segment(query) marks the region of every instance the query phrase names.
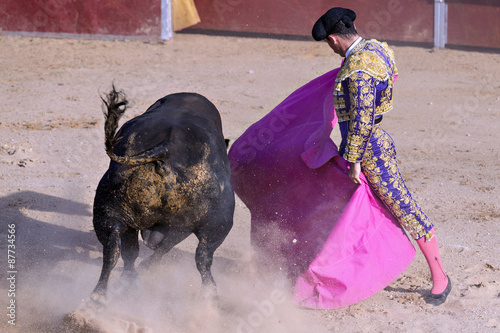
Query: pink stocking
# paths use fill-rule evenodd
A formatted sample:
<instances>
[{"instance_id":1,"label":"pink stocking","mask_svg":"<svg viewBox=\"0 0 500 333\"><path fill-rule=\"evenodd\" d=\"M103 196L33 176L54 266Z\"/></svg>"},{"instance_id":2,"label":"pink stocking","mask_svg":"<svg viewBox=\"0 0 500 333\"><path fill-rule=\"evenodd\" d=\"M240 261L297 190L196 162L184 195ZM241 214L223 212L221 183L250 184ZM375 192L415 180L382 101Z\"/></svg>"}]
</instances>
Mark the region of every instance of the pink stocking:
<instances>
[{"instance_id":1,"label":"pink stocking","mask_svg":"<svg viewBox=\"0 0 500 333\"><path fill-rule=\"evenodd\" d=\"M447 287L448 279L443 267L440 256L438 244L435 236L426 242L426 237L422 237L416 241L425 257L428 263L431 272L431 276L433 281L433 287L431 293L435 294L439 294L443 292ZM434 235L434 231L432 228L431 231Z\"/></svg>"}]
</instances>

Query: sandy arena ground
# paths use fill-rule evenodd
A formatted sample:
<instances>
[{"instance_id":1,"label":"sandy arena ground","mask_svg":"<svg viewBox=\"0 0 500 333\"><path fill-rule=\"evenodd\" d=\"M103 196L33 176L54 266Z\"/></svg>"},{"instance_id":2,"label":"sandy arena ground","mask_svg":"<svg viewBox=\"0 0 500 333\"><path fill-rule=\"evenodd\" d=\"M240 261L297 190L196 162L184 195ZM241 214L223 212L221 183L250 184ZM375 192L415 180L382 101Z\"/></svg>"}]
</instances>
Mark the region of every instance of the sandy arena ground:
<instances>
[{"instance_id":1,"label":"sandy arena ground","mask_svg":"<svg viewBox=\"0 0 500 333\"><path fill-rule=\"evenodd\" d=\"M184 91L198 92L212 100L222 114L225 135L233 141L293 91L310 80L339 65L341 61L324 43L179 34L170 42L104 41L0 37L0 250L0 329L4 332L404 332L498 332L500 328L500 153L500 58L498 54L444 50L438 51L417 47L394 47L399 73L395 94L395 109L384 118L384 126L396 141L401 170L410 188L424 210L435 223L443 261L454 285L448 302L438 308L424 303L422 296L430 287L430 275L424 257L419 251L409 268L385 290L358 304L338 310L308 310L292 304L284 280L267 278L255 269L249 240L250 212L238 199L233 230L216 253L213 270L219 289L220 300L218 306L199 300L200 278L194 264L195 240L192 236L166 256L159 267L150 272L143 272L133 286L124 286L119 282L120 268L113 271L108 309L97 311L85 307L97 280L101 266L102 249L92 229L92 205L95 189L109 162L104 150L100 94L107 92L113 83L125 91L133 104L124 118L140 114L157 99L169 93ZM8 234L15 228L15 281L8 280ZM12 311L6 307L15 299L15 327L7 322ZM139 262L152 252L142 247Z\"/></svg>"}]
</instances>

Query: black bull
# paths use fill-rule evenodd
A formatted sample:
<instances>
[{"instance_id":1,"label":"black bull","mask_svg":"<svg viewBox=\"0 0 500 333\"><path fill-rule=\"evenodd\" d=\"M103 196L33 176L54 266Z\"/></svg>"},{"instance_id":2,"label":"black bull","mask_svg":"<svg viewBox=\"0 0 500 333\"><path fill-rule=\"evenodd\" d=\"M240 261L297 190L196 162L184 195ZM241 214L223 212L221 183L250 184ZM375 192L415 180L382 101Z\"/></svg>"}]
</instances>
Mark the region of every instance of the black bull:
<instances>
[{"instance_id":1,"label":"black bull","mask_svg":"<svg viewBox=\"0 0 500 333\"><path fill-rule=\"evenodd\" d=\"M111 160L109 167L99 183L95 194L93 223L97 237L103 246L103 266L99 280L91 296L93 300L99 301L106 293L109 276L121 253L124 264L123 276L136 276L134 263L139 253L138 233L140 229L145 245L156 251L144 261L145 267L157 261L177 244L194 232L199 241L195 256L197 268L201 275L203 285L215 291L215 283L211 273L211 268L214 252L222 243L232 227L235 201L234 194L230 181L230 169L227 154L227 145L223 136L220 115L215 106L203 96L192 93L182 93L169 95L157 101L144 113L126 122L117 133L118 121L125 111L127 102L123 93L115 91L115 87L103 100L106 106L105 115L105 129L106 151Z\"/></svg>"}]
</instances>

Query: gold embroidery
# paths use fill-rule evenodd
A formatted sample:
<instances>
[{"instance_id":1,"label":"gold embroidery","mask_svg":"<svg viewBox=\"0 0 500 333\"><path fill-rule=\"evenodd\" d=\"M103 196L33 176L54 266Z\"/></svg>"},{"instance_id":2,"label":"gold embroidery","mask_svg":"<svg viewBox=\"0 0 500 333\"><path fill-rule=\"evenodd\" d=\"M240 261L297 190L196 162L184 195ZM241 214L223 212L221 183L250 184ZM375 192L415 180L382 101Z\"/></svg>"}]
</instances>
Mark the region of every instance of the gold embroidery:
<instances>
[{"instance_id":1,"label":"gold embroidery","mask_svg":"<svg viewBox=\"0 0 500 333\"><path fill-rule=\"evenodd\" d=\"M406 186L397 167L396 153L390 138L379 126L375 124L371 142L367 146L364 159L361 165L363 172L372 188L397 219L402 226L409 232L412 238L418 239L424 236L429 237L428 231L432 226L427 217L413 199ZM376 143L377 149L381 149L378 158L373 152L372 142ZM377 161L383 161L383 171L377 165ZM409 206L405 209L402 205Z\"/></svg>"},{"instance_id":2,"label":"gold embroidery","mask_svg":"<svg viewBox=\"0 0 500 333\"><path fill-rule=\"evenodd\" d=\"M369 75L365 73L355 73L348 80L348 89L350 94L349 99L350 103L349 114L350 119L346 150L343 157L350 162L356 162L361 161L372 132L374 118L375 98L375 92L374 79Z\"/></svg>"},{"instance_id":3,"label":"gold embroidery","mask_svg":"<svg viewBox=\"0 0 500 333\"><path fill-rule=\"evenodd\" d=\"M386 67L383 59L373 52L363 50L355 53L351 53L347 59L337 75L336 82L340 82L344 80L348 77L352 76L353 73L362 72L367 74L382 82L389 79L389 73Z\"/></svg>"},{"instance_id":4,"label":"gold embroidery","mask_svg":"<svg viewBox=\"0 0 500 333\"><path fill-rule=\"evenodd\" d=\"M334 96L334 104L336 109L344 109L345 107L345 102L344 95L336 94Z\"/></svg>"},{"instance_id":5,"label":"gold embroidery","mask_svg":"<svg viewBox=\"0 0 500 333\"><path fill-rule=\"evenodd\" d=\"M429 230L429 231L425 236L425 242L427 242L431 240L434 236L433 232L431 231L433 230Z\"/></svg>"},{"instance_id":6,"label":"gold embroidery","mask_svg":"<svg viewBox=\"0 0 500 333\"><path fill-rule=\"evenodd\" d=\"M353 145L358 146L362 144L363 142L363 140L361 136L357 135L353 135L352 134L350 143Z\"/></svg>"},{"instance_id":7,"label":"gold embroidery","mask_svg":"<svg viewBox=\"0 0 500 333\"><path fill-rule=\"evenodd\" d=\"M393 106L393 102L392 89L394 81L394 77L397 73L397 69L395 65L394 54L385 42L381 42L374 40L363 40L355 47L346 59L342 67L337 75L334 95L334 103L339 123L350 119L349 112L346 108L345 100L343 98L344 94L351 92L344 82L357 75L355 73L364 73L374 78L376 83L387 82L386 88L380 92L380 99L376 102L375 111L375 115L380 115L392 110ZM365 106L373 101L364 101ZM367 86L363 92L366 95ZM374 100L377 97L373 95ZM351 104L355 102L350 101Z\"/></svg>"}]
</instances>

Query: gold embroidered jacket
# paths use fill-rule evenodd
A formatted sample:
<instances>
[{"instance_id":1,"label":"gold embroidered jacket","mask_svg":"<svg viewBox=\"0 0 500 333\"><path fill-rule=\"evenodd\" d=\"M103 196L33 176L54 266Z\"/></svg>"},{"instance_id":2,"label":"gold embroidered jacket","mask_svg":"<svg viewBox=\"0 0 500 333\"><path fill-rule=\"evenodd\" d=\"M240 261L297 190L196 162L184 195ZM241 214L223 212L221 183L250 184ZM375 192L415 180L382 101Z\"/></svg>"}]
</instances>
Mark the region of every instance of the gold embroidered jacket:
<instances>
[{"instance_id":1,"label":"gold embroidered jacket","mask_svg":"<svg viewBox=\"0 0 500 333\"><path fill-rule=\"evenodd\" d=\"M395 75L397 75L393 52L386 43L375 40L362 40L354 48L344 62L336 78L334 102L339 123L349 121L348 126L347 141L340 151L345 159L351 162L361 162L368 142L372 134L375 118L391 110L393 106L392 91Z\"/></svg>"}]
</instances>

